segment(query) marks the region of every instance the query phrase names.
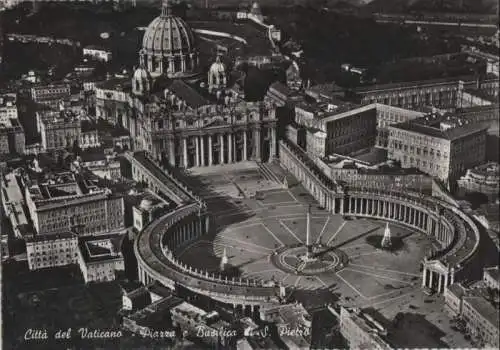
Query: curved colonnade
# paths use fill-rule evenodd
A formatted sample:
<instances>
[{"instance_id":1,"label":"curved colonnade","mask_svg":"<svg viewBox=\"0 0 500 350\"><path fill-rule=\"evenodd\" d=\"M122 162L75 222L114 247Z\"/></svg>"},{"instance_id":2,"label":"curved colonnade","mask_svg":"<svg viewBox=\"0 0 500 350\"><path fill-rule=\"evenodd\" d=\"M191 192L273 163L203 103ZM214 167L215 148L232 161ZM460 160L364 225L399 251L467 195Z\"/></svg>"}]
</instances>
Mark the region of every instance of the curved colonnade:
<instances>
[{"instance_id":1,"label":"curved colonnade","mask_svg":"<svg viewBox=\"0 0 500 350\"><path fill-rule=\"evenodd\" d=\"M433 237L440 246L424 256L422 263L422 286L432 289L439 293L443 292L446 286L466 277L468 265L477 255L480 239L479 229L471 218L457 207L436 198L417 193L388 191L365 188L355 188L351 187L342 189L325 176L304 153L283 141L280 141L280 160L282 165L301 181L303 185L319 203L331 213L386 220L399 223L412 229Z\"/></svg>"},{"instance_id":2,"label":"curved colonnade","mask_svg":"<svg viewBox=\"0 0 500 350\"><path fill-rule=\"evenodd\" d=\"M138 262L139 278L145 285L155 280L172 289L179 285L198 293L209 296L214 299L235 306L248 306L255 307L279 302L280 287L273 285L267 286L261 282L247 279L226 279L217 274L211 274L204 270L193 268L175 258L173 251L185 246L209 232L209 215L201 212L198 204L192 203L178 208L174 211L166 214L148 225L138 236L135 242L134 249Z\"/></svg>"}]
</instances>

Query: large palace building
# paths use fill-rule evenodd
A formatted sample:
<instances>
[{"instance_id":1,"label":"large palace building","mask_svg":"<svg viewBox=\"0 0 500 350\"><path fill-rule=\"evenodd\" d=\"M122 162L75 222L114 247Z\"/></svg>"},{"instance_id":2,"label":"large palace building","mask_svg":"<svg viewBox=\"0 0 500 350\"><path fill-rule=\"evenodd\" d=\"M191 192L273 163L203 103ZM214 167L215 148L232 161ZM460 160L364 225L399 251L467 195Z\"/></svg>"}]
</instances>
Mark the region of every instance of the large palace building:
<instances>
[{"instance_id":1,"label":"large palace building","mask_svg":"<svg viewBox=\"0 0 500 350\"><path fill-rule=\"evenodd\" d=\"M187 168L195 166L206 166L250 160L264 161L273 159L277 153L276 122L274 110L269 102L246 102L238 79L232 77L237 74L229 74L226 58L218 54L206 75L200 71L200 58L197 46L197 37L185 21L174 15L168 1L164 1L161 15L153 20L147 28L143 38L142 48L139 53L139 68L135 71L131 82L123 79L107 81L96 86L96 116L128 128L135 142L133 146L134 150L145 150L157 160L168 161L170 165Z\"/></svg>"}]
</instances>

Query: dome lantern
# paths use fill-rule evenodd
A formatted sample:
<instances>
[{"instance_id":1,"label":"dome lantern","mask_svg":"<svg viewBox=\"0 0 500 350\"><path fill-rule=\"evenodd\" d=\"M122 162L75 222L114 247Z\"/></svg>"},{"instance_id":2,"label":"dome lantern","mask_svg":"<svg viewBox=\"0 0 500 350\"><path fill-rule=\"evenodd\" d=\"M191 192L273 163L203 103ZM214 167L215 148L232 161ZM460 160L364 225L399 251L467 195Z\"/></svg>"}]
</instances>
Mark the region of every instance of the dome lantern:
<instances>
[{"instance_id":1,"label":"dome lantern","mask_svg":"<svg viewBox=\"0 0 500 350\"><path fill-rule=\"evenodd\" d=\"M165 18L166 17L170 16L172 11L171 10L171 5L169 0L163 0L162 3L162 10L161 17Z\"/></svg>"}]
</instances>

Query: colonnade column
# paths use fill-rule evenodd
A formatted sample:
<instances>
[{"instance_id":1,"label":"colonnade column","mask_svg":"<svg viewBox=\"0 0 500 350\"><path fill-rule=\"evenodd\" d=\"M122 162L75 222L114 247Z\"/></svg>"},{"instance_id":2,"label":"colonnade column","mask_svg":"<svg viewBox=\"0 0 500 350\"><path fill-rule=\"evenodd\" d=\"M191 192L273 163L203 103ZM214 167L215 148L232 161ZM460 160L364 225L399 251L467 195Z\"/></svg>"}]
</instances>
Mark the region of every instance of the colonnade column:
<instances>
[{"instance_id":1,"label":"colonnade column","mask_svg":"<svg viewBox=\"0 0 500 350\"><path fill-rule=\"evenodd\" d=\"M247 132L245 129L243 132L243 154L242 158L244 162L245 161L247 160Z\"/></svg>"},{"instance_id":2,"label":"colonnade column","mask_svg":"<svg viewBox=\"0 0 500 350\"><path fill-rule=\"evenodd\" d=\"M195 166L197 166L197 168L200 164L200 160L199 143L199 137L195 137L195 150L196 148L195 157Z\"/></svg>"},{"instance_id":3,"label":"colonnade column","mask_svg":"<svg viewBox=\"0 0 500 350\"><path fill-rule=\"evenodd\" d=\"M234 134L230 133L228 135L228 163L232 163L233 161L233 144L234 140L233 135Z\"/></svg>"},{"instance_id":4,"label":"colonnade column","mask_svg":"<svg viewBox=\"0 0 500 350\"><path fill-rule=\"evenodd\" d=\"M212 135L209 134L208 137L208 148L209 162L209 166L212 166L213 164L213 156L212 139Z\"/></svg>"},{"instance_id":5,"label":"colonnade column","mask_svg":"<svg viewBox=\"0 0 500 350\"><path fill-rule=\"evenodd\" d=\"M201 166L205 166L205 155L204 144L205 144L204 140L204 136L200 136L201 150L200 164Z\"/></svg>"},{"instance_id":6,"label":"colonnade column","mask_svg":"<svg viewBox=\"0 0 500 350\"><path fill-rule=\"evenodd\" d=\"M220 153L219 151L220 164L224 164L224 134L220 134L219 137L220 143Z\"/></svg>"},{"instance_id":7,"label":"colonnade column","mask_svg":"<svg viewBox=\"0 0 500 350\"><path fill-rule=\"evenodd\" d=\"M426 286L427 278L427 269L424 265L423 270L423 274L422 287L425 287Z\"/></svg>"}]
</instances>

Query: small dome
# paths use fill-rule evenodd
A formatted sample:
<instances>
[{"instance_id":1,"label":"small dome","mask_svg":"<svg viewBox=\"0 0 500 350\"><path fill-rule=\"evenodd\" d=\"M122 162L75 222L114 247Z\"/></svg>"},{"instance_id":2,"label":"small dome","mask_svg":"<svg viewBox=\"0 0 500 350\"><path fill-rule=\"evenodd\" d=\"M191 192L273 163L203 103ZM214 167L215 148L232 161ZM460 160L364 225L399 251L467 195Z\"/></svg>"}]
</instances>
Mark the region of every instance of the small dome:
<instances>
[{"instance_id":1,"label":"small dome","mask_svg":"<svg viewBox=\"0 0 500 350\"><path fill-rule=\"evenodd\" d=\"M132 92L137 95L141 95L151 90L151 80L152 82L151 76L147 70L142 66L141 67L135 70L132 81Z\"/></svg>"},{"instance_id":2,"label":"small dome","mask_svg":"<svg viewBox=\"0 0 500 350\"><path fill-rule=\"evenodd\" d=\"M209 89L214 89L225 88L227 83L226 68L220 57L221 56L217 56L216 62L213 63L210 68L208 74L208 81Z\"/></svg>"},{"instance_id":3,"label":"small dome","mask_svg":"<svg viewBox=\"0 0 500 350\"><path fill-rule=\"evenodd\" d=\"M152 201L148 199L143 199L140 204L141 209L148 211L151 210L151 209L153 205Z\"/></svg>"},{"instance_id":4,"label":"small dome","mask_svg":"<svg viewBox=\"0 0 500 350\"><path fill-rule=\"evenodd\" d=\"M135 70L134 75L134 79L137 80L149 80L151 77L147 70L143 67L139 67L139 68Z\"/></svg>"}]
</instances>

